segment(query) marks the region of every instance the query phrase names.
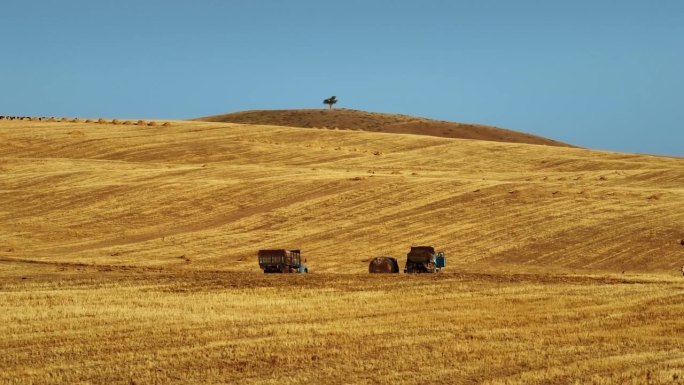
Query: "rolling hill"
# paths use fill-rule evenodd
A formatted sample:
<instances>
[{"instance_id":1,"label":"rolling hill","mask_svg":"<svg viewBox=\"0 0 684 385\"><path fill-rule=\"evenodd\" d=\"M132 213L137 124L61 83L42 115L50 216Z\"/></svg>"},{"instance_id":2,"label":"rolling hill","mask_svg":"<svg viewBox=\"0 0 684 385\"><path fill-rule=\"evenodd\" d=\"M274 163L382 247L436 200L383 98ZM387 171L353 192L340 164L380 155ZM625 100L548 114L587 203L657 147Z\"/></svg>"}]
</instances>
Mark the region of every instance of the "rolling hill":
<instances>
[{"instance_id":1,"label":"rolling hill","mask_svg":"<svg viewBox=\"0 0 684 385\"><path fill-rule=\"evenodd\" d=\"M208 122L40 121L0 120L0 336L0 383L33 384L95 383L270 384L528 384L682 384L684 301L679 267L684 257L684 159L593 151L575 148L347 130L327 130ZM377 255L395 255L403 266L410 245L430 244L446 252L448 265L442 274L367 274L368 260ZM256 251L261 248L302 248L311 274L263 274L257 266Z\"/></svg>"},{"instance_id":2,"label":"rolling hill","mask_svg":"<svg viewBox=\"0 0 684 385\"><path fill-rule=\"evenodd\" d=\"M684 236L684 159L596 151L574 148L359 131L327 130L176 120L167 127L75 122L0 121L0 259L113 265L168 266L192 269L231 269L241 271L258 271L254 253L261 248L302 248L313 272L364 272L371 256L392 255L402 259L411 244L431 244L447 252L451 272L469 269L533 271L672 271L682 264L684 247L678 243Z\"/></svg>"},{"instance_id":3,"label":"rolling hill","mask_svg":"<svg viewBox=\"0 0 684 385\"><path fill-rule=\"evenodd\" d=\"M357 130L376 132L412 134L451 138L472 139L503 142L537 144L569 147L570 145L553 140L529 134L485 125L450 122L396 114L377 113L346 109L296 109L291 110L259 110L238 112L194 119L200 121L235 123L255 125L271 125L293 127L318 128Z\"/></svg>"}]
</instances>

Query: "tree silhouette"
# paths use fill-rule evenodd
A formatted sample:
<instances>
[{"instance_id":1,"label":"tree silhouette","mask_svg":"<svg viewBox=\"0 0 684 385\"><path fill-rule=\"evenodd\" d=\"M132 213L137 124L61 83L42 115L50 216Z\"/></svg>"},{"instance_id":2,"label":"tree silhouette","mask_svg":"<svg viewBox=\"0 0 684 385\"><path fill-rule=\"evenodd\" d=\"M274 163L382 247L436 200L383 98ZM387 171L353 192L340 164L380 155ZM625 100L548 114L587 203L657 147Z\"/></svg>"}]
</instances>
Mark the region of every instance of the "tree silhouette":
<instances>
[{"instance_id":1,"label":"tree silhouette","mask_svg":"<svg viewBox=\"0 0 684 385\"><path fill-rule=\"evenodd\" d=\"M331 96L331 97L324 100L323 103L329 105L329 109L332 109L333 105L338 101L336 98L336 96Z\"/></svg>"}]
</instances>

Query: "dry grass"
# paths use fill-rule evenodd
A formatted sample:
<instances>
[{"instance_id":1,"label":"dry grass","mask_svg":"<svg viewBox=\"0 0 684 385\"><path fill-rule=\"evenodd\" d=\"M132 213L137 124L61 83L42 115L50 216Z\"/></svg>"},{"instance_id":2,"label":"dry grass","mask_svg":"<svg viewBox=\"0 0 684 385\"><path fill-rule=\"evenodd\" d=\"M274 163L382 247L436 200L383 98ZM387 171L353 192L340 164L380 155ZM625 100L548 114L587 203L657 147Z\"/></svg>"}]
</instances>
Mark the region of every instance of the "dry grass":
<instances>
[{"instance_id":1,"label":"dry grass","mask_svg":"<svg viewBox=\"0 0 684 385\"><path fill-rule=\"evenodd\" d=\"M321 130L195 122L175 122L170 126L113 125L102 131L99 124L1 121L0 134L0 383L314 383L681 384L684 373L684 293L681 282L684 160L577 149L350 131ZM368 259L379 254L398 257L402 266L409 244L432 244L448 253L446 275L372 277L366 274ZM254 251L269 247L301 247L313 272L307 276L265 276L258 272Z\"/></svg>"},{"instance_id":2,"label":"dry grass","mask_svg":"<svg viewBox=\"0 0 684 385\"><path fill-rule=\"evenodd\" d=\"M262 110L244 111L195 119L201 121L263 125L270 125L327 129L334 130L363 130L373 132L379 132L426 135L440 137L470 139L487 140L501 142L540 144L556 146L567 146L567 144L533 135L485 125L440 121L424 118L395 114L375 113L341 108L343 109Z\"/></svg>"},{"instance_id":3,"label":"dry grass","mask_svg":"<svg viewBox=\"0 0 684 385\"><path fill-rule=\"evenodd\" d=\"M588 277L557 275L442 274L431 276L385 276L322 274L271 276L249 273L107 268L103 267L0 264L0 270L5 276L0 287L0 349L0 380L15 383L154 383L315 384L382 383L405 384L684 384L684 293L680 282L656 277Z\"/></svg>"},{"instance_id":4,"label":"dry grass","mask_svg":"<svg viewBox=\"0 0 684 385\"><path fill-rule=\"evenodd\" d=\"M448 253L451 263L497 269L503 266L579 271L675 272L682 265L682 213L684 206L684 160L680 159L552 147L346 131L334 131L192 122L180 122L168 127L117 125L98 131L95 124L80 124L3 121L0 127L3 176L0 242L17 251L4 255L63 261L147 265L174 264L178 255L187 255L197 267L254 270L254 250L266 247L300 247L312 259L315 270L333 272L364 272L367 267L363 261L374 255L404 256L410 244L433 244ZM70 135L76 127L83 135Z\"/></svg>"}]
</instances>

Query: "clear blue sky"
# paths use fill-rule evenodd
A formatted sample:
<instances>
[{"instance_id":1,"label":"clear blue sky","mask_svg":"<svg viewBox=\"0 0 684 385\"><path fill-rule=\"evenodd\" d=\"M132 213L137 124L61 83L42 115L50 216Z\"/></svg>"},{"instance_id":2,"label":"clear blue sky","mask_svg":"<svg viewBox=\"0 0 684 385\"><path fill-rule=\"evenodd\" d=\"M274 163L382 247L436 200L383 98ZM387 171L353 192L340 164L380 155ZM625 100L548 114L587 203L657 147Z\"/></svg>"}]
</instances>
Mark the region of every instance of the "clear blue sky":
<instances>
[{"instance_id":1,"label":"clear blue sky","mask_svg":"<svg viewBox=\"0 0 684 385\"><path fill-rule=\"evenodd\" d=\"M124 118L188 118L249 109L321 108L324 97L337 94L340 107L424 116L438 119L489 124L536 134L592 148L684 156L684 1L583 0L377 1L241 0L187 1L3 0L0 17L0 114Z\"/></svg>"}]
</instances>

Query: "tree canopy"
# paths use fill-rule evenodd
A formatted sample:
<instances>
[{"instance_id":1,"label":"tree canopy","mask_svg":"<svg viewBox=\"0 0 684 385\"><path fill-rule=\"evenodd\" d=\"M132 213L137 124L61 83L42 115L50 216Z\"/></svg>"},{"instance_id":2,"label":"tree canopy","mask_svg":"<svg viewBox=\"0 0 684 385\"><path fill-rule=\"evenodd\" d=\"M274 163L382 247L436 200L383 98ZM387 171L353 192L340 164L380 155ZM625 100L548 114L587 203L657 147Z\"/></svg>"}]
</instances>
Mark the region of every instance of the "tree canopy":
<instances>
[{"instance_id":1,"label":"tree canopy","mask_svg":"<svg viewBox=\"0 0 684 385\"><path fill-rule=\"evenodd\" d=\"M333 105L338 101L336 97L337 96L331 96L330 98L324 99L323 103L329 105L329 108L332 109Z\"/></svg>"}]
</instances>

